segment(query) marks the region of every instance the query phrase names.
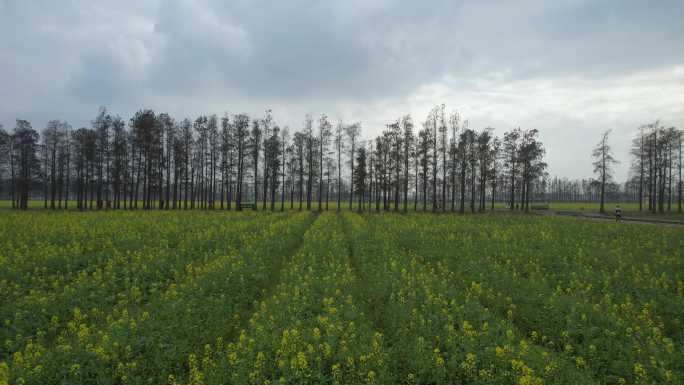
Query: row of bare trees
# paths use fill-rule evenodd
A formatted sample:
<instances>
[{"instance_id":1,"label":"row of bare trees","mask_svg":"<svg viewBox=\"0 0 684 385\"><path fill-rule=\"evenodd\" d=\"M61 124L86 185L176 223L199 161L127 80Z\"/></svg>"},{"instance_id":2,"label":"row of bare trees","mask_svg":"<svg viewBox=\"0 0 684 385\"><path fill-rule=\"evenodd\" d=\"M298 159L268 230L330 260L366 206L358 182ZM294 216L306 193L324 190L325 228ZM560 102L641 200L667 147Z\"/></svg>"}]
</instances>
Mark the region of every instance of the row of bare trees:
<instances>
[{"instance_id":1,"label":"row of bare trees","mask_svg":"<svg viewBox=\"0 0 684 385\"><path fill-rule=\"evenodd\" d=\"M396 210L467 211L481 211L503 201L508 207L529 210L530 204L545 188L546 178L543 147L536 130L513 129L500 138L493 136L493 129L474 130L456 113L447 114L445 105L434 107L416 133L412 117L407 115L387 125L381 135L371 140L361 140L361 123L332 122L325 114L316 119L307 115L300 130L293 132L276 124L269 109L261 118L250 118L247 114L201 116L193 120L176 121L167 114L141 109L128 121L101 108L90 126L74 130L66 121L50 120L40 135L27 121L19 120L11 134L0 128L0 195L8 197L16 208L27 209L30 197L41 199L43 208L68 209L72 205L79 210L108 209L242 209L246 207L272 210L288 208L329 210L331 203L338 209L345 205L359 209Z\"/></svg>"},{"instance_id":2,"label":"row of bare trees","mask_svg":"<svg viewBox=\"0 0 684 385\"><path fill-rule=\"evenodd\" d=\"M359 208L407 211L412 203L413 210L450 211L484 211L488 205L493 209L496 201L507 203L509 208L529 209L535 192L542 192L545 181L544 147L538 139L538 131L515 129L506 133L502 140L493 136L493 129L487 127L479 132L469 128L468 121L462 121L458 113L446 114L445 105L440 105L432 110L415 136L413 119L407 115L388 125L382 134L359 149L353 175L354 191L357 195Z\"/></svg>"},{"instance_id":3,"label":"row of bare trees","mask_svg":"<svg viewBox=\"0 0 684 385\"><path fill-rule=\"evenodd\" d=\"M682 148L684 140L684 133L674 127L664 127L658 121L641 126L637 135L632 142L631 154L632 158L629 181L625 184L625 195L633 196L638 205L638 210L642 211L646 201L648 210L653 213L662 213L672 211L673 201L677 206L677 211L682 213L682 191L683 187L682 178ZM599 189L600 212L604 212L606 188L610 186L613 178L612 167L618 161L614 158L609 141L610 130L603 133L599 142L594 149L592 154L594 161L594 171L598 176L596 183Z\"/></svg>"},{"instance_id":4,"label":"row of bare trees","mask_svg":"<svg viewBox=\"0 0 684 385\"><path fill-rule=\"evenodd\" d=\"M643 210L644 201L648 210L654 213L662 213L672 210L673 202L676 198L677 211L682 213L682 168L683 164L682 151L684 140L684 132L673 127L664 127L659 120L655 122L641 126L638 133L634 139L631 151L632 158L630 182L637 187L638 194L639 210Z\"/></svg>"}]
</instances>

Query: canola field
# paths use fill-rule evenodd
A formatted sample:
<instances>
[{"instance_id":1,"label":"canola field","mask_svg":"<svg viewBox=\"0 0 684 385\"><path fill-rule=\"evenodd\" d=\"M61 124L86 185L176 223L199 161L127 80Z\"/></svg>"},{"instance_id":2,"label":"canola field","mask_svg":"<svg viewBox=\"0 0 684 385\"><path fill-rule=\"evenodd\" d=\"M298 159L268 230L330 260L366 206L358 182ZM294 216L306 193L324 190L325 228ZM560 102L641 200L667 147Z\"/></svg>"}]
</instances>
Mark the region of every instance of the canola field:
<instances>
[{"instance_id":1,"label":"canola field","mask_svg":"<svg viewBox=\"0 0 684 385\"><path fill-rule=\"evenodd\" d=\"M607 384L684 384L684 229L520 215L466 215L321 213L201 212L129 212L89 213L10 212L0 214L0 384Z\"/></svg>"}]
</instances>

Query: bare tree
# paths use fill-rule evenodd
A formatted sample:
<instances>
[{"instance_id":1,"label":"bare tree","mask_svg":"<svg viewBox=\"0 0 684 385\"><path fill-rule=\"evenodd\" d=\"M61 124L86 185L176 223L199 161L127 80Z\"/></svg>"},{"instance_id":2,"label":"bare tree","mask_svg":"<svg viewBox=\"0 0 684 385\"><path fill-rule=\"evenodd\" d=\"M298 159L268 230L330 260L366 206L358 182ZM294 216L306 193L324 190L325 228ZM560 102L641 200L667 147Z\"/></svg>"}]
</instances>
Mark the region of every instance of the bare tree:
<instances>
[{"instance_id":1,"label":"bare tree","mask_svg":"<svg viewBox=\"0 0 684 385\"><path fill-rule=\"evenodd\" d=\"M611 148L608 142L609 135L612 130L608 130L603 133L600 141L594 149L592 153L594 169L594 173L599 174L600 192L600 212L605 214L604 202L605 204L605 193L606 183L612 179L612 165L618 162L613 157Z\"/></svg>"},{"instance_id":2,"label":"bare tree","mask_svg":"<svg viewBox=\"0 0 684 385\"><path fill-rule=\"evenodd\" d=\"M440 154L441 152L442 164L442 178L441 201L441 210L446 212L446 200L448 180L447 175L448 169L447 165L448 137L448 130L445 112L445 106L443 103L438 110L438 115L439 149Z\"/></svg>"},{"instance_id":3,"label":"bare tree","mask_svg":"<svg viewBox=\"0 0 684 385\"><path fill-rule=\"evenodd\" d=\"M253 169L254 185L254 202L253 209L257 211L258 195L258 166L261 149L261 143L262 131L260 122L257 120L252 120L252 128L250 138L249 146L251 153Z\"/></svg>"},{"instance_id":4,"label":"bare tree","mask_svg":"<svg viewBox=\"0 0 684 385\"><path fill-rule=\"evenodd\" d=\"M519 146L519 141L522 134L520 128L504 133L503 142L503 146L504 166L507 170L510 183L509 186L510 191L509 198L510 211L515 209L515 189L516 185L517 169Z\"/></svg>"},{"instance_id":5,"label":"bare tree","mask_svg":"<svg viewBox=\"0 0 684 385\"><path fill-rule=\"evenodd\" d=\"M18 119L12 138L13 148L13 153L9 155L14 158L17 167L16 174L16 186L18 193L18 208L24 210L28 209L28 204L30 197L30 190L35 176L40 175L40 162L38 158L38 146L39 134L33 129L28 121Z\"/></svg>"},{"instance_id":6,"label":"bare tree","mask_svg":"<svg viewBox=\"0 0 684 385\"><path fill-rule=\"evenodd\" d=\"M304 132L306 140L306 147L307 177L307 191L306 195L307 205L307 210L311 210L312 192L313 187L314 171L314 152L315 150L314 145L315 139L313 133L313 120L310 115L306 115L304 123Z\"/></svg>"},{"instance_id":7,"label":"bare tree","mask_svg":"<svg viewBox=\"0 0 684 385\"><path fill-rule=\"evenodd\" d=\"M334 137L334 144L336 152L337 162L337 211L339 212L341 208L341 192L342 188L341 167L341 156L342 152L345 148L345 144L343 135L345 130L345 128L342 122L343 121L339 121L335 128Z\"/></svg>"},{"instance_id":8,"label":"bare tree","mask_svg":"<svg viewBox=\"0 0 684 385\"><path fill-rule=\"evenodd\" d=\"M0 195L2 192L2 188L3 172L5 168L9 162L11 151L11 139L10 135L6 132L0 123ZM12 200L12 204L14 204L14 200Z\"/></svg>"},{"instance_id":9,"label":"bare tree","mask_svg":"<svg viewBox=\"0 0 684 385\"><path fill-rule=\"evenodd\" d=\"M410 166L410 158L413 151L414 140L413 131L413 122L410 115L406 115L401 120L403 128L403 137L402 141L403 149L404 172L403 185L403 211L407 213L408 197L409 176Z\"/></svg>"},{"instance_id":10,"label":"bare tree","mask_svg":"<svg viewBox=\"0 0 684 385\"><path fill-rule=\"evenodd\" d=\"M358 210L363 212L364 202L364 198L366 190L366 185L367 171L366 166L367 158L366 147L361 146L358 150L356 161L356 170L354 179L352 184L355 190L358 197Z\"/></svg>"},{"instance_id":11,"label":"bare tree","mask_svg":"<svg viewBox=\"0 0 684 385\"><path fill-rule=\"evenodd\" d=\"M319 164L320 170L319 174L318 195L318 210L321 211L322 209L323 186L324 164L324 157L327 152L328 147L331 134L331 125L326 115L324 113L319 120L319 129L318 136L317 140L319 145L319 149L318 153L319 157Z\"/></svg>"},{"instance_id":12,"label":"bare tree","mask_svg":"<svg viewBox=\"0 0 684 385\"><path fill-rule=\"evenodd\" d=\"M678 160L678 212L682 214L682 195L683 189L682 172L684 158L683 160L682 156L682 149L684 141L684 131L680 130L677 136Z\"/></svg>"},{"instance_id":13,"label":"bare tree","mask_svg":"<svg viewBox=\"0 0 684 385\"><path fill-rule=\"evenodd\" d=\"M282 166L281 181L281 205L280 210L284 211L285 204L286 186L286 166L288 163L288 156L291 156L291 153L286 150L290 147L287 144L289 140L289 131L286 125L281 132L281 162Z\"/></svg>"},{"instance_id":14,"label":"bare tree","mask_svg":"<svg viewBox=\"0 0 684 385\"><path fill-rule=\"evenodd\" d=\"M238 163L236 193L236 208L239 212L242 210L241 205L242 202L244 174L244 160L246 152L246 140L248 135L249 117L244 114L234 115L233 122L235 126L235 131L237 147L237 159Z\"/></svg>"},{"instance_id":15,"label":"bare tree","mask_svg":"<svg viewBox=\"0 0 684 385\"><path fill-rule=\"evenodd\" d=\"M350 155L350 180L354 182L354 173L355 169L354 165L355 155L357 140L360 134L361 127L360 123L356 123L346 126L345 127L345 132L349 141ZM353 183L350 183L349 209L351 209L353 204L354 190Z\"/></svg>"},{"instance_id":16,"label":"bare tree","mask_svg":"<svg viewBox=\"0 0 684 385\"><path fill-rule=\"evenodd\" d=\"M429 178L429 166L431 162L431 151L432 145L431 132L429 129L427 124L424 124L424 128L418 132L418 140L417 155L420 159L420 172L422 192L422 207L423 211L427 211L428 180Z\"/></svg>"}]
</instances>

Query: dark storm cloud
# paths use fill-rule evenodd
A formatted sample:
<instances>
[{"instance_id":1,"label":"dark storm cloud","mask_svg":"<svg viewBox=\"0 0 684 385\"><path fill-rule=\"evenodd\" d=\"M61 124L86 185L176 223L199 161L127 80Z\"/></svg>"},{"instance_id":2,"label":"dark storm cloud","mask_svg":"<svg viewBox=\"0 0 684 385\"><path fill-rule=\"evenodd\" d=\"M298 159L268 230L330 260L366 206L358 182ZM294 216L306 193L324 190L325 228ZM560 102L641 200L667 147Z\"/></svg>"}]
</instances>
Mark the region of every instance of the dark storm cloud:
<instances>
[{"instance_id":1,"label":"dark storm cloud","mask_svg":"<svg viewBox=\"0 0 684 385\"><path fill-rule=\"evenodd\" d=\"M249 97L304 98L308 97L341 98L376 97L411 91L418 86L449 75L466 78L499 71L517 77L579 72L595 75L612 74L682 61L684 26L676 18L684 13L684 3L677 1L651 3L626 1L532 1L514 2L480 1L465 2L443 1L430 2L362 1L341 3L313 1L208 1L168 0L144 7L128 1L112 8L107 2L59 2L4 0L2 6L3 50L17 55L6 59L10 66L45 64L38 69L52 74L51 67L71 63L73 71L66 72L70 92L81 98L119 99L128 91L139 93L195 93L207 88L224 88ZM137 63L135 55L150 56ZM45 58L45 50L51 51L53 58ZM142 80L146 88L136 90Z\"/></svg>"}]
</instances>

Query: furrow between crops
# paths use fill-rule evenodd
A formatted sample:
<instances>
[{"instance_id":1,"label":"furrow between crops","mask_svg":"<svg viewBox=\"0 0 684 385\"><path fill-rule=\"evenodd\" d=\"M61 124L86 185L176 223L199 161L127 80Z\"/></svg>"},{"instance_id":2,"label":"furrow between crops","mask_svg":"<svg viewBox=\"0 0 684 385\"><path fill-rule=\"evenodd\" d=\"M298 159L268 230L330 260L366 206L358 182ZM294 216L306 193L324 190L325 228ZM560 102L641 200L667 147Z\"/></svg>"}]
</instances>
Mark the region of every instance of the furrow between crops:
<instances>
[{"instance_id":1,"label":"furrow between crops","mask_svg":"<svg viewBox=\"0 0 684 385\"><path fill-rule=\"evenodd\" d=\"M111 259L139 251L158 253L183 250L186 240L204 236L207 225L206 213L188 213L191 220L183 219L168 212L107 212L103 213L72 213L79 220L65 221L63 216L53 213L38 213L26 223L24 216L19 226L19 219L12 216L2 218L1 223L12 225L0 245L3 255L1 268L3 272L0 287L5 294L0 300L0 305L12 304L16 299L35 292L50 292L70 284L84 275L88 275L107 265ZM258 222L263 219L254 215L242 215L230 218L232 222ZM207 247L199 247L202 251Z\"/></svg>"},{"instance_id":2,"label":"furrow between crops","mask_svg":"<svg viewBox=\"0 0 684 385\"><path fill-rule=\"evenodd\" d=\"M351 269L343 232L336 214L323 213L305 235L302 246L283 271L281 280L270 297L261 302L249 321L248 325L233 342L210 346L200 355L191 355L188 360L191 374L185 379L174 379L179 382L212 384L277 383L317 384L322 383L387 383L386 354L383 347L383 335L374 332L371 324L360 311L352 295L356 281Z\"/></svg>"},{"instance_id":3,"label":"furrow between crops","mask_svg":"<svg viewBox=\"0 0 684 385\"><path fill-rule=\"evenodd\" d=\"M403 251L397 247L396 242L382 226L369 225L359 216L347 213L348 231L352 237L360 272L364 282L369 307L375 310L372 317L382 326L390 352L391 372L395 375L394 382L441 383L559 383L592 383L591 376L561 356L536 346L519 334L510 322L497 317L479 303L477 299L455 288L447 277L434 268L423 264L421 258Z\"/></svg>"},{"instance_id":4,"label":"furrow between crops","mask_svg":"<svg viewBox=\"0 0 684 385\"><path fill-rule=\"evenodd\" d=\"M453 274L453 279L461 290L469 292L488 308L507 318L537 344L561 352L577 362L578 366L590 368L603 382L635 381L644 373L663 382L678 378L684 378L681 353L676 350L673 340L664 335L662 325L655 322L647 307L637 309L631 303L592 302L590 296L551 285L554 275L522 270L518 262L526 260L499 252L477 253L476 257L458 248L456 240L459 235L442 240L433 234L444 234L445 228L436 228L432 234L414 234L415 226L407 228L392 227L390 232L396 234L396 239L405 249L425 255L428 264L437 268L444 269ZM474 229L460 228L455 230L468 233ZM381 226L388 228L393 225L386 220Z\"/></svg>"},{"instance_id":5,"label":"furrow between crops","mask_svg":"<svg viewBox=\"0 0 684 385\"><path fill-rule=\"evenodd\" d=\"M207 229L203 233L177 249L168 249L160 255L151 252L147 249L140 250L111 259L104 267L95 269L91 274L82 274L73 282L61 288L57 287L50 291L34 290L28 295L3 308L0 312L6 326L0 333L4 343L0 349L5 357L33 342L46 346L73 320L75 310L92 322L102 321L109 313L116 312L118 307L126 307L130 304L144 304L150 298L184 277L190 271L200 269L225 253L225 246L233 248L238 247L245 241L262 231L265 224L275 218L271 217L252 221L238 221L234 224ZM214 241L223 236L225 243L222 251ZM196 249L192 250L194 244Z\"/></svg>"},{"instance_id":6,"label":"furrow between crops","mask_svg":"<svg viewBox=\"0 0 684 385\"><path fill-rule=\"evenodd\" d=\"M254 235L244 242L240 251L231 251L203 265L188 269L185 276L146 302L122 304L110 313L89 317L78 311L50 347L30 342L25 349L13 355L11 367L14 378L22 378L28 383L48 383L58 378L67 378L69 383L83 383L94 377L102 382L115 381L126 382L132 380L157 383L166 381L163 374L184 368L184 358L199 347L214 340L223 330L223 323L230 319L234 311L249 306L268 279L272 253L278 250L289 250L297 245L300 233L307 224L308 214L300 214L265 225L260 235Z\"/></svg>"}]
</instances>

